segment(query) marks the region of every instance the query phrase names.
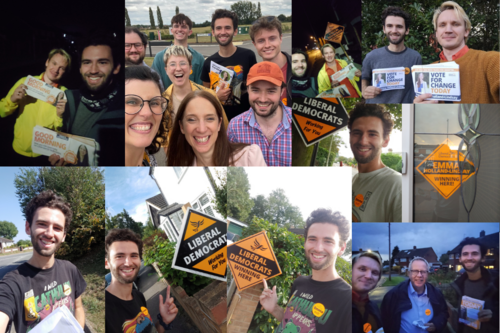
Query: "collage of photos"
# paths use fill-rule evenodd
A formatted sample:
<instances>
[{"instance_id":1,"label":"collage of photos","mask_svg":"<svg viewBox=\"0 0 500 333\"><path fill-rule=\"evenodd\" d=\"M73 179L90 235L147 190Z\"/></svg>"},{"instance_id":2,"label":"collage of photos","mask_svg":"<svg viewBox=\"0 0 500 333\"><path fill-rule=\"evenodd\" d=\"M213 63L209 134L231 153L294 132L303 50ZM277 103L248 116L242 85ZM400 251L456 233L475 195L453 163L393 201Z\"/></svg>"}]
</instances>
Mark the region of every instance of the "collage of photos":
<instances>
[{"instance_id":1,"label":"collage of photos","mask_svg":"<svg viewBox=\"0 0 500 333\"><path fill-rule=\"evenodd\" d=\"M415 2L364 0L200 1L94 0L72 3L56 0L44 2L13 3L0 20L0 69L3 79L0 85L0 217L0 333L164 333L453 333L500 332L499 277L500 195L500 2L456 0L419 0Z\"/></svg>"}]
</instances>

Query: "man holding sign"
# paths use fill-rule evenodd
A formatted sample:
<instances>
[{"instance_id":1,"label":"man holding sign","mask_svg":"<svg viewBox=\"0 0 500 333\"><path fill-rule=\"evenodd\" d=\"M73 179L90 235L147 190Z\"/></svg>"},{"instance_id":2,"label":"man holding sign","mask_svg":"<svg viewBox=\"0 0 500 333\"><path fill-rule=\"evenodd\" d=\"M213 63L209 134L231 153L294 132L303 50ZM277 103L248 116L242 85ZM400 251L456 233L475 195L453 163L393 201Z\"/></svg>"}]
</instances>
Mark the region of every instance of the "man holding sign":
<instances>
[{"instance_id":1,"label":"man holding sign","mask_svg":"<svg viewBox=\"0 0 500 333\"><path fill-rule=\"evenodd\" d=\"M343 254L346 248L346 243L350 236L350 222L338 212L320 208L312 212L306 222L304 247L307 260L312 270L312 276L300 276L294 281L289 294L289 300L285 311L277 302L276 285L270 290L265 279L263 281L264 289L260 297L260 302L263 308L275 317L281 323L274 332L295 332L340 333L351 332L351 288L339 275L335 267L336 257Z\"/></svg>"}]
</instances>

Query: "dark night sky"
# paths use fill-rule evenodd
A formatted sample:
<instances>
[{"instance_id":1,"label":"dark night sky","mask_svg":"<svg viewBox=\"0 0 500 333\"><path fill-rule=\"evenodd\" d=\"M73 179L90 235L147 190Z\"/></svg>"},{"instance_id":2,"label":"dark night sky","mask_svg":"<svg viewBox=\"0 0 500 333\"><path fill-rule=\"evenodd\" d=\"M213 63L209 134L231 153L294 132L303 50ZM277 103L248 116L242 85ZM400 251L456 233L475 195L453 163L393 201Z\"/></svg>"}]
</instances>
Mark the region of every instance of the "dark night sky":
<instances>
[{"instance_id":1,"label":"dark night sky","mask_svg":"<svg viewBox=\"0 0 500 333\"><path fill-rule=\"evenodd\" d=\"M438 258L443 254L457 246L464 237L479 237L480 231L484 230L486 235L499 232L499 223L391 223L391 253L396 244L400 250L411 249L415 246L419 248L432 247L436 253ZM352 225L353 243L352 249L356 251L360 249L367 250L378 250L381 254L384 260L388 260L389 247L388 246L388 223L357 223Z\"/></svg>"}]
</instances>

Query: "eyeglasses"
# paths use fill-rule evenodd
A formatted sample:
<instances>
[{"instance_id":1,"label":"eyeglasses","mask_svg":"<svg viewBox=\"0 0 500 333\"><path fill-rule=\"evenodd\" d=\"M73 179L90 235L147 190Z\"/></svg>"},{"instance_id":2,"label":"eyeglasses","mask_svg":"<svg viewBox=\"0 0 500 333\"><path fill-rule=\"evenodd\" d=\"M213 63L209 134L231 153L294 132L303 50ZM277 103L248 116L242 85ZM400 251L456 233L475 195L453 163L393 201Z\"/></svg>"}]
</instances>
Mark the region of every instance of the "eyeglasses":
<instances>
[{"instance_id":1,"label":"eyeglasses","mask_svg":"<svg viewBox=\"0 0 500 333\"><path fill-rule=\"evenodd\" d=\"M418 276L419 274L419 273L423 276L427 275L429 273L426 271L412 270L410 271L413 276Z\"/></svg>"},{"instance_id":2,"label":"eyeglasses","mask_svg":"<svg viewBox=\"0 0 500 333\"><path fill-rule=\"evenodd\" d=\"M125 95L125 113L131 115L136 114L141 111L145 103L148 101L151 112L154 114L160 115L164 113L168 105L168 100L162 96L158 96L154 97L150 100L143 100L140 96L134 95Z\"/></svg>"},{"instance_id":3,"label":"eyeglasses","mask_svg":"<svg viewBox=\"0 0 500 333\"><path fill-rule=\"evenodd\" d=\"M142 50L144 48L144 44L140 43L131 44L129 43L125 43L125 50L130 50L132 47L133 46L138 50Z\"/></svg>"},{"instance_id":4,"label":"eyeglasses","mask_svg":"<svg viewBox=\"0 0 500 333\"><path fill-rule=\"evenodd\" d=\"M189 63L185 61L182 61L178 63L180 67L185 67L189 65ZM172 62L168 63L168 65L170 68L175 68L177 67L177 63L176 62Z\"/></svg>"}]
</instances>

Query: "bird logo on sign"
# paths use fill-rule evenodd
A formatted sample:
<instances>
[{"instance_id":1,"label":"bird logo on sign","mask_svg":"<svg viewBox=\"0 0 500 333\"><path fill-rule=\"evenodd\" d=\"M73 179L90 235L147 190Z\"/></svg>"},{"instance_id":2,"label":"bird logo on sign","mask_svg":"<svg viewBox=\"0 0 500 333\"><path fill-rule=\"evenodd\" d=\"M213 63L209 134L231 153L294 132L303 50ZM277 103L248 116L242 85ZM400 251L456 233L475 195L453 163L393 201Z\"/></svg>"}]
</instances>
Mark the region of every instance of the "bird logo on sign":
<instances>
[{"instance_id":1,"label":"bird logo on sign","mask_svg":"<svg viewBox=\"0 0 500 333\"><path fill-rule=\"evenodd\" d=\"M254 246L250 246L253 251L255 251L259 249L262 251L268 250L266 249L268 248L264 248L263 245L260 244L257 240L256 238L254 242L255 248Z\"/></svg>"},{"instance_id":2,"label":"bird logo on sign","mask_svg":"<svg viewBox=\"0 0 500 333\"><path fill-rule=\"evenodd\" d=\"M191 222L191 225L196 228L192 231L197 232L198 232L200 225L201 227L204 223L204 218L203 220L196 222L195 221Z\"/></svg>"}]
</instances>

